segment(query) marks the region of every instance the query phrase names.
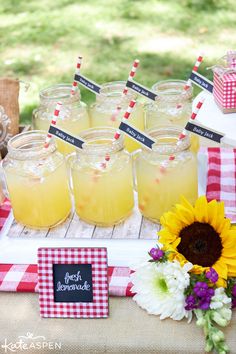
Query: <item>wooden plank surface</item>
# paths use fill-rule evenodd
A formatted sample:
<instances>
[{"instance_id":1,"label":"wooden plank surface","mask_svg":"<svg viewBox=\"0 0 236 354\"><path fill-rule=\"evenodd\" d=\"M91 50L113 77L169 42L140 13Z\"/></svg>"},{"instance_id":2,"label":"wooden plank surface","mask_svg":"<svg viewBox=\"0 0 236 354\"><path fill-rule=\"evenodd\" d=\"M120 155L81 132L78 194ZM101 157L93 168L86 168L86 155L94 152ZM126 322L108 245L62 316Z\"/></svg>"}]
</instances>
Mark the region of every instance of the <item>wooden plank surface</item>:
<instances>
[{"instance_id":1,"label":"wooden plank surface","mask_svg":"<svg viewBox=\"0 0 236 354\"><path fill-rule=\"evenodd\" d=\"M75 212L72 212L68 219L60 225L54 228L46 230L35 230L24 227L14 220L8 233L8 237L29 238L42 238L44 237L56 239L64 238L99 239L157 239L157 233L160 229L160 225L143 218L139 211L136 203L135 207L131 215L125 220L119 224L111 227L100 227L88 224L80 219Z\"/></svg>"}]
</instances>

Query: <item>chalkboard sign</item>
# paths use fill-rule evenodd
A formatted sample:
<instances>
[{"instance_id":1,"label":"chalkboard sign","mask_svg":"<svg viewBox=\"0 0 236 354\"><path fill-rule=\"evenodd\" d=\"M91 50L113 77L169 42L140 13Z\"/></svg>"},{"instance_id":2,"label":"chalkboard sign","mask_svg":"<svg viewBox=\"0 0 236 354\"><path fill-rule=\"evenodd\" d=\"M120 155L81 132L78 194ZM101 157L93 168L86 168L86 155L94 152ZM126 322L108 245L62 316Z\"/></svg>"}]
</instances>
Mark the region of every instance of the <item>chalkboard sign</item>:
<instances>
[{"instance_id":1,"label":"chalkboard sign","mask_svg":"<svg viewBox=\"0 0 236 354\"><path fill-rule=\"evenodd\" d=\"M107 248L38 248L38 278L39 294L40 314L42 317L75 318L104 318L108 317L108 291L107 258Z\"/></svg>"},{"instance_id":2,"label":"chalkboard sign","mask_svg":"<svg viewBox=\"0 0 236 354\"><path fill-rule=\"evenodd\" d=\"M54 264L53 267L54 298L54 302L93 302L92 279L92 268L91 264Z\"/></svg>"}]
</instances>

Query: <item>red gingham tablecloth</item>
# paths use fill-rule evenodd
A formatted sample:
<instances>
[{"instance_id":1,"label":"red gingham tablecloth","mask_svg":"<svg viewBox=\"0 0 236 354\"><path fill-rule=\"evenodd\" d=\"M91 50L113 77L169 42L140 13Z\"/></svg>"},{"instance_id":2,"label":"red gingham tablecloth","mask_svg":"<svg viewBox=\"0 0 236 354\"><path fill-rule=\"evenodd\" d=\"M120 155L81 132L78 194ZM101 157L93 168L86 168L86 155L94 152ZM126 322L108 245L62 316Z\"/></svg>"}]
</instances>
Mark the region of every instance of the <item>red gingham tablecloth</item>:
<instances>
[{"instance_id":1,"label":"red gingham tablecloth","mask_svg":"<svg viewBox=\"0 0 236 354\"><path fill-rule=\"evenodd\" d=\"M23 292L38 292L38 283L37 264L0 264L0 291ZM117 267L108 267L108 275L109 291L109 295L114 296L131 296L133 295L130 290L132 286L130 279L131 270L127 267ZM5 200L4 204L0 208L0 230L1 230L8 216L11 209L10 201Z\"/></svg>"},{"instance_id":2,"label":"red gingham tablecloth","mask_svg":"<svg viewBox=\"0 0 236 354\"><path fill-rule=\"evenodd\" d=\"M215 199L218 201L223 201L225 206L225 211L226 217L230 218L232 222L236 222L236 149L220 148L208 148L207 151L208 161L207 184L206 190L206 194L208 201Z\"/></svg>"}]
</instances>

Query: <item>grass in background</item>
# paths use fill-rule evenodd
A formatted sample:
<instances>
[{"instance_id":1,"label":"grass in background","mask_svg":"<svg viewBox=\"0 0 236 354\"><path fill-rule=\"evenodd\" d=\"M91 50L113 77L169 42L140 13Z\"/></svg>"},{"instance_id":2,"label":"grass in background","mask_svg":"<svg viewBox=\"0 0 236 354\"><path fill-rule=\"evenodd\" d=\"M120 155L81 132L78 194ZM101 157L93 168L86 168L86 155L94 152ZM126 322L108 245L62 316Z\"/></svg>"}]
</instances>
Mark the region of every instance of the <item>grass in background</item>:
<instances>
[{"instance_id":1,"label":"grass in background","mask_svg":"<svg viewBox=\"0 0 236 354\"><path fill-rule=\"evenodd\" d=\"M55 83L72 83L78 53L83 55L82 73L99 83L116 80L126 80L131 64L135 58L140 59L140 67L137 74L137 81L149 87L157 81L172 78L187 79L197 55L201 51L205 51L205 61L199 71L211 79L211 72L205 70L206 66L210 66L229 49L233 49L235 45L236 29L236 10L233 0L151 0L147 1L133 0L58 0L54 1L46 0L37 1L33 0L0 0L0 38L1 42L0 51L0 75L15 77L32 84L27 93L21 92L21 121L25 123L30 121L33 108L38 105L38 91ZM95 98L93 94L82 88L82 97L85 102L92 102Z\"/></svg>"}]
</instances>

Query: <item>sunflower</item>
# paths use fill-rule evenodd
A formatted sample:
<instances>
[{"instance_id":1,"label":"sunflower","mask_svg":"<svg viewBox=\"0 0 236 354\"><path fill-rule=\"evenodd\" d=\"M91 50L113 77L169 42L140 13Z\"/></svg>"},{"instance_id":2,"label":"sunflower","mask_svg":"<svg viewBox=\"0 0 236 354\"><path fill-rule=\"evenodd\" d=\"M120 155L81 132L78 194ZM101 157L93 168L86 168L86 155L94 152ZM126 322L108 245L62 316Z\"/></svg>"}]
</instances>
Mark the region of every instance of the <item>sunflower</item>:
<instances>
[{"instance_id":1,"label":"sunflower","mask_svg":"<svg viewBox=\"0 0 236 354\"><path fill-rule=\"evenodd\" d=\"M211 267L216 270L219 276L218 286L226 286L226 281L228 277L236 277L236 229L231 226L229 219L225 218L224 213L224 203L213 200L208 203L206 197L204 196L198 198L194 207L183 197L180 204L176 204L174 209L164 214L161 218L162 229L159 233L159 240L163 245L163 249L170 251L169 256L170 260L177 259L182 265L190 261L193 265L191 272L196 274L200 274L206 271Z\"/></svg>"}]
</instances>

